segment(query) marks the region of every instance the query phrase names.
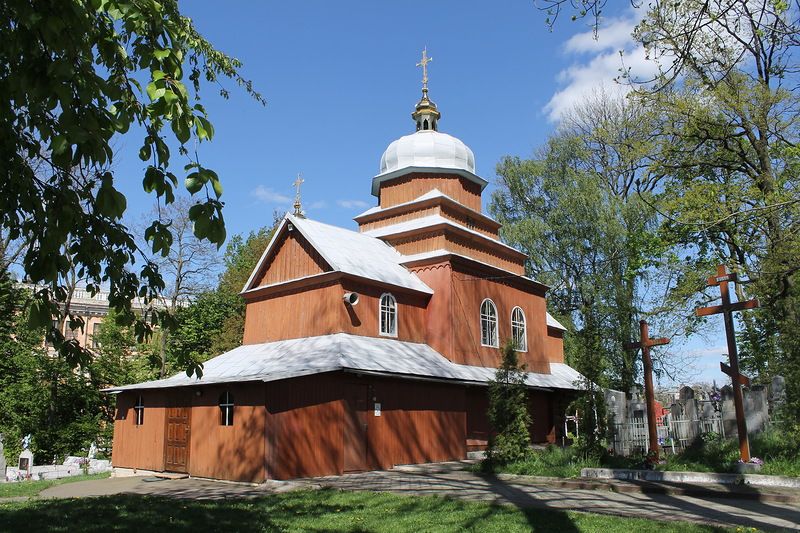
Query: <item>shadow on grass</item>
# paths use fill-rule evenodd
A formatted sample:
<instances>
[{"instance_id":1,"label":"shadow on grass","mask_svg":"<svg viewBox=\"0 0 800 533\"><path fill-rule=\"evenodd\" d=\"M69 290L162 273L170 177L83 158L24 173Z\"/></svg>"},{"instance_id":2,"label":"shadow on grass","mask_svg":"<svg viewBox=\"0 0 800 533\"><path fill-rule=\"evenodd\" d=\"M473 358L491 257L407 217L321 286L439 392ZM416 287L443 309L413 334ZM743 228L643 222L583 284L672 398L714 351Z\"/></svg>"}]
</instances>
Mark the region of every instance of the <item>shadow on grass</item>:
<instances>
[{"instance_id":1,"label":"shadow on grass","mask_svg":"<svg viewBox=\"0 0 800 533\"><path fill-rule=\"evenodd\" d=\"M386 493L347 492L330 490L303 491L245 499L195 501L152 496L121 495L105 497L61 500L40 500L0 505L0 529L11 531L168 531L172 532L233 531L379 531L393 532L412 531L496 531L505 533L516 531L647 531L662 533L669 531L714 531L714 528L684 524L667 525L657 522L579 513L571 516L564 512L536 509L517 509L513 507L426 496L405 497ZM508 497L515 497L507 488L502 488Z\"/></svg>"}]
</instances>

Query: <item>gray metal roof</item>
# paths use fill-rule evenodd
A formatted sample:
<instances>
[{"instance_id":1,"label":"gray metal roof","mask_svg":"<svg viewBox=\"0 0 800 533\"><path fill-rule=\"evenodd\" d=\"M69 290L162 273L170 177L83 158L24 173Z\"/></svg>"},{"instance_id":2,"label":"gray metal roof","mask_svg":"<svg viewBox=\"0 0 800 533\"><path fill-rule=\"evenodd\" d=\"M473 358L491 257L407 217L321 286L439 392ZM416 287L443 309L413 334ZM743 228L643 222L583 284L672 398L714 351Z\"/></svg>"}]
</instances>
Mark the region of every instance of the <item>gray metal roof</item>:
<instances>
[{"instance_id":1,"label":"gray metal roof","mask_svg":"<svg viewBox=\"0 0 800 533\"><path fill-rule=\"evenodd\" d=\"M275 234L245 286L244 291L254 289L255 274L260 270L270 251L275 245L284 226L291 223L323 258L333 270L399 287L415 290L427 294L433 294L432 290L414 274L400 264L403 258L395 249L379 239L360 233L300 217L288 214Z\"/></svg>"},{"instance_id":2,"label":"gray metal roof","mask_svg":"<svg viewBox=\"0 0 800 533\"><path fill-rule=\"evenodd\" d=\"M164 379L105 389L110 392L129 390L176 387L250 381L268 382L314 374L341 370L395 376L416 379L454 380L461 382L486 383L494 377L496 369L453 363L426 344L340 333L328 335L241 346L204 363L203 378L189 377L183 373ZM527 373L526 384L531 387L567 389L579 389L582 376L568 365L561 363L550 363L551 374Z\"/></svg>"}]
</instances>

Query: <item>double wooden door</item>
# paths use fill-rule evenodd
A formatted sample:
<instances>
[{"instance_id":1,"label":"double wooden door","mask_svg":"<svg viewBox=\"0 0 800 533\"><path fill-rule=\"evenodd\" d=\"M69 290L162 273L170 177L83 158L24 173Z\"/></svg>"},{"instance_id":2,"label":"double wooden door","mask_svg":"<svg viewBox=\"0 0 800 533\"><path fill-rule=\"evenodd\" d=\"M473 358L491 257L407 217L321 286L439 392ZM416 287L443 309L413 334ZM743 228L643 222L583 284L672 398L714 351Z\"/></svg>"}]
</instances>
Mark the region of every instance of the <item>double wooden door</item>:
<instances>
[{"instance_id":1,"label":"double wooden door","mask_svg":"<svg viewBox=\"0 0 800 533\"><path fill-rule=\"evenodd\" d=\"M346 412L344 428L344 471L348 472L357 471L364 471L369 469L367 432L368 426L369 386L365 384L354 384L346 384Z\"/></svg>"},{"instance_id":2,"label":"double wooden door","mask_svg":"<svg viewBox=\"0 0 800 533\"><path fill-rule=\"evenodd\" d=\"M167 407L166 422L165 457L165 470L173 472L188 473L191 429L191 407L185 405L181 406L173 406Z\"/></svg>"}]
</instances>

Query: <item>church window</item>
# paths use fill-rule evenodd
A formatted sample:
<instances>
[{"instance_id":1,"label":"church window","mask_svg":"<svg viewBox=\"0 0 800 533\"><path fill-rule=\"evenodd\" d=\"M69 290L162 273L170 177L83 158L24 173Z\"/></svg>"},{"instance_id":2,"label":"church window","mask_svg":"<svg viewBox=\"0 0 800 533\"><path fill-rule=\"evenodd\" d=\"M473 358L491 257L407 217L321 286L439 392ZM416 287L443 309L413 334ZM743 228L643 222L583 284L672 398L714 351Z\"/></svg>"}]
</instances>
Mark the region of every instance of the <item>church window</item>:
<instances>
[{"instance_id":1,"label":"church window","mask_svg":"<svg viewBox=\"0 0 800 533\"><path fill-rule=\"evenodd\" d=\"M482 303L480 308L481 328L481 344L485 346L495 347L499 347L498 332L497 312L495 304L489 299L485 299Z\"/></svg>"},{"instance_id":2,"label":"church window","mask_svg":"<svg viewBox=\"0 0 800 533\"><path fill-rule=\"evenodd\" d=\"M397 307L395 298L390 294L386 293L381 296L380 301L380 334L388 336L397 336Z\"/></svg>"},{"instance_id":3,"label":"church window","mask_svg":"<svg viewBox=\"0 0 800 533\"><path fill-rule=\"evenodd\" d=\"M511 317L512 333L512 337L517 351L527 351L526 321L524 313L521 308L517 306L512 311Z\"/></svg>"},{"instance_id":4,"label":"church window","mask_svg":"<svg viewBox=\"0 0 800 533\"><path fill-rule=\"evenodd\" d=\"M220 395L219 401L220 415L220 424L224 426L232 426L234 418L234 396L228 391L226 391Z\"/></svg>"},{"instance_id":5,"label":"church window","mask_svg":"<svg viewBox=\"0 0 800 533\"><path fill-rule=\"evenodd\" d=\"M134 406L135 418L135 425L139 426L144 424L144 407L143 398L140 394L137 398L136 402Z\"/></svg>"}]
</instances>

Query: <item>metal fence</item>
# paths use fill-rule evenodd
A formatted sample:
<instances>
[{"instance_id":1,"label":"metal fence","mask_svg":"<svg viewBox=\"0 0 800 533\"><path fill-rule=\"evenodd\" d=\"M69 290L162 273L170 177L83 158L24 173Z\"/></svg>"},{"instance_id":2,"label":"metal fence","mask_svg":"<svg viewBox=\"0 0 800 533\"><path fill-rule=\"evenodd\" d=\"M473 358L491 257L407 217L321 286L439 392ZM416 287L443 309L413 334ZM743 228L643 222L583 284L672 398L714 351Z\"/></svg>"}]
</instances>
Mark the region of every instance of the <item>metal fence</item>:
<instances>
[{"instance_id":1,"label":"metal fence","mask_svg":"<svg viewBox=\"0 0 800 533\"><path fill-rule=\"evenodd\" d=\"M657 432L659 444L663 449L674 453L681 451L691 444L698 436L709 433L716 433L724 436L724 426L721 417L702 419L687 419L673 416L669 414L657 419ZM633 418L627 422L613 425L612 444L615 454L627 456L638 453L646 454L649 450L648 426L646 418Z\"/></svg>"}]
</instances>

